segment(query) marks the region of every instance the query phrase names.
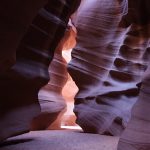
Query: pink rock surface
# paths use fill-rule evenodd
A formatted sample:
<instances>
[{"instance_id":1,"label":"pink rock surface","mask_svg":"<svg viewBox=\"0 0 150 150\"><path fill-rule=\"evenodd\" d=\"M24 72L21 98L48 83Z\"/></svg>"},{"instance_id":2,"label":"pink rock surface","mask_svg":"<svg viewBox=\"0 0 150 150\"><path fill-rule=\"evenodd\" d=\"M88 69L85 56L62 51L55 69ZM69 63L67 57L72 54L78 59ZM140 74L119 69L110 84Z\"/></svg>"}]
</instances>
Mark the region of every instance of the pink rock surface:
<instances>
[{"instance_id":1,"label":"pink rock surface","mask_svg":"<svg viewBox=\"0 0 150 150\"><path fill-rule=\"evenodd\" d=\"M30 131L30 126L32 119L40 113L40 107L38 101L38 93L39 89L45 85L49 80L48 67L53 57L54 51L63 36L69 20L70 15L75 11L79 4L80 0L67 1L57 0L41 0L31 0L30 2L22 1L15 1L11 2L7 0L6 1L2 0L1 2L0 9L1 21L0 25L1 27L0 32L2 36L0 45L1 47L1 54L0 67L0 96L1 100L0 109L0 141L12 136L26 132ZM1 64L3 67L3 60L7 62L6 54L11 60L12 56L16 56L16 61L14 65L12 63L7 66L2 71Z\"/></svg>"},{"instance_id":2,"label":"pink rock surface","mask_svg":"<svg viewBox=\"0 0 150 150\"><path fill-rule=\"evenodd\" d=\"M70 49L74 46L76 42L75 37L75 33L72 26L68 25L68 27L64 35L64 36L58 45L55 51L54 57L51 64L50 63L49 70L50 80L46 86L45 86L40 90L38 95L41 108L41 114L33 119L32 126L32 130L56 129L60 129L61 127L61 123L65 121L66 121L66 117L62 122L62 117L66 110L67 110L66 105L67 107L66 103L68 102L68 98L67 100L66 97L70 92L72 87L68 87L65 91L62 92L63 88L65 85L68 79L67 64L66 60L63 58L62 54L62 50L65 49Z\"/></svg>"}]
</instances>

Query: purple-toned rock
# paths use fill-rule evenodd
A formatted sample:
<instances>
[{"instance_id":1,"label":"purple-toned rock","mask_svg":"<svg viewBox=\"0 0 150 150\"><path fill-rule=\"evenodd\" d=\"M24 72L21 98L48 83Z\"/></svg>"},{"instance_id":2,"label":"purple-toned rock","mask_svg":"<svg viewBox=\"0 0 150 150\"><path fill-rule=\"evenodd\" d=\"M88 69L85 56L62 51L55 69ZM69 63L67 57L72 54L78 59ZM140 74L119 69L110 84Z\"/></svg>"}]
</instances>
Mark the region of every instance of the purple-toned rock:
<instances>
[{"instance_id":1,"label":"purple-toned rock","mask_svg":"<svg viewBox=\"0 0 150 150\"><path fill-rule=\"evenodd\" d=\"M133 14L134 14L131 21L138 29L139 31L139 35L135 34L136 36L140 36L141 37L141 41L145 39L147 39L149 42L147 43L147 47L145 48L145 52L143 56L142 57L144 61L149 61L148 68L142 77L142 81L140 91L139 97L137 102L134 106L132 110L132 114L131 119L126 129L123 133L119 142L118 146L118 150L149 150L150 148L150 115L149 117L150 111L150 62L150 1L148 0L139 0L138 3L134 1L129 1L129 7L131 11L129 11L128 15Z\"/></svg>"},{"instance_id":2,"label":"purple-toned rock","mask_svg":"<svg viewBox=\"0 0 150 150\"><path fill-rule=\"evenodd\" d=\"M68 70L79 89L79 91L75 98L75 106L74 111L77 117L76 122L82 127L85 132L89 132L103 134L120 135L125 128L130 118L131 108L138 98L140 82L147 65L148 60L144 59L146 51L145 51L149 40L141 35L141 33L145 33L147 30L130 23L131 15L126 18L125 16L128 12L128 4L127 0L118 1L120 0L85 0L80 8L74 20L78 32L77 37L77 44L72 53L72 59L68 66Z\"/></svg>"}]
</instances>

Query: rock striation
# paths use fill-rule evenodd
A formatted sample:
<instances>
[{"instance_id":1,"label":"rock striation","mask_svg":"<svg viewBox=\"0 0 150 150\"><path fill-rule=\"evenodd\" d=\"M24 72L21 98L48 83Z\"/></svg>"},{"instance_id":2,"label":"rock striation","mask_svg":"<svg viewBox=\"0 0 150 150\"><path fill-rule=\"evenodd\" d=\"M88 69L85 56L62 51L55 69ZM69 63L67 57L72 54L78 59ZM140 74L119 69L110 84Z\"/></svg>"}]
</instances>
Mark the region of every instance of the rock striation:
<instances>
[{"instance_id":1,"label":"rock striation","mask_svg":"<svg viewBox=\"0 0 150 150\"><path fill-rule=\"evenodd\" d=\"M79 89L79 91L75 97L75 106L74 111L77 117L76 122L82 127L85 132L89 132L103 134L120 135L127 125L130 118L132 105L137 101L142 76L147 67L149 60L144 58L149 52L146 50L149 40L145 34L147 31L144 27L140 27L131 21L133 16L132 17L132 12L129 16L128 1L126 0L118 1L120 0L85 0L76 15L74 20L77 31L77 44L72 53L72 59L68 66L69 72Z\"/></svg>"},{"instance_id":2,"label":"rock striation","mask_svg":"<svg viewBox=\"0 0 150 150\"><path fill-rule=\"evenodd\" d=\"M14 19L12 23L12 28L13 32L7 35L9 40L8 45L15 41L11 51L7 53L10 57L13 51L14 55L16 50L16 60L15 64L11 67L9 67L4 71L0 73L0 96L2 100L0 107L0 140L3 140L11 136L25 132L30 131L30 124L33 118L38 115L40 111L40 107L38 101L38 93L39 89L47 83L49 79L48 67L53 57L55 49L63 36L69 20L70 15L74 12L79 4L80 0L67 1L69 0L64 0L36 1L32 0L30 3L23 1L19 2L17 1L13 1L13 5L7 1L1 6L1 10L12 7L10 10L4 12L4 17L5 23L10 22ZM18 24L16 31L24 26L29 28L16 35L16 39L13 39L14 32L13 28L13 22ZM20 19L13 18L14 16L15 15ZM22 36L23 32L26 35ZM9 46L5 48L8 50ZM35 3L35 9L33 8ZM28 12L24 11L28 9Z\"/></svg>"},{"instance_id":3,"label":"rock striation","mask_svg":"<svg viewBox=\"0 0 150 150\"><path fill-rule=\"evenodd\" d=\"M149 65L148 63L148 68L144 74L142 78L142 82L138 99L137 103L133 106L132 113L131 120L130 120L126 129L123 133L120 139L118 146L118 150L149 150L150 148L150 118L148 114L150 113L150 108L149 110L150 104L150 64ZM145 49L145 53L143 56L143 60L150 62L150 56L149 52L150 48L150 1L146 0L139 0L138 2L130 1L129 2L129 7L131 11L135 13L131 21L140 29L139 35L145 39L149 40ZM130 10L129 13L130 15Z\"/></svg>"},{"instance_id":4,"label":"rock striation","mask_svg":"<svg viewBox=\"0 0 150 150\"><path fill-rule=\"evenodd\" d=\"M64 35L57 47L55 51L54 57L49 67L49 70L50 80L47 85L40 89L38 96L40 105L41 107L41 111L40 115L39 115L33 119L32 126L32 130L53 129L59 129L61 128L62 116L66 110L67 108L66 101L62 94L63 87L64 87L68 79L67 64L66 60L63 58L62 54L62 50L65 49L70 49L74 46L75 42L75 39L73 38L75 35L70 25L68 25L67 30L66 30Z\"/></svg>"}]
</instances>

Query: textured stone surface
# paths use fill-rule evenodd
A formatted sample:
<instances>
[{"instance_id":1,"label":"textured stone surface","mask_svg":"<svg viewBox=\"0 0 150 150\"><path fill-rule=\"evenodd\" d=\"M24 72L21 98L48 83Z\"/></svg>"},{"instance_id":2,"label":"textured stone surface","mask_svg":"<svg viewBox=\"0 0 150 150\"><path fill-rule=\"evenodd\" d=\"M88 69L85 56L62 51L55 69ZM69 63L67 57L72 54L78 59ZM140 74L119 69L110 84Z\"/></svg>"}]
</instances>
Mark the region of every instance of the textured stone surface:
<instances>
[{"instance_id":1,"label":"textured stone surface","mask_svg":"<svg viewBox=\"0 0 150 150\"><path fill-rule=\"evenodd\" d=\"M89 134L81 133L77 131L70 131L64 130L66 131L41 131L31 132L27 134L22 135L17 137L12 138L8 140L0 146L0 150L35 150L33 149L40 150L116 150L117 143L119 138L115 137L104 136L93 134Z\"/></svg>"},{"instance_id":2,"label":"textured stone surface","mask_svg":"<svg viewBox=\"0 0 150 150\"><path fill-rule=\"evenodd\" d=\"M139 98L137 102L133 108L132 112L132 116L130 121L126 129L123 133L119 142L118 150L127 150L125 149L132 150L149 150L150 148L150 116L148 115L150 112L150 73L150 67L146 72L143 79L142 86L140 93Z\"/></svg>"},{"instance_id":3,"label":"textured stone surface","mask_svg":"<svg viewBox=\"0 0 150 150\"><path fill-rule=\"evenodd\" d=\"M137 100L141 78L146 68L148 60L143 57L147 55L146 48L148 44L148 39L145 35L147 28L141 27L131 22L133 14L125 15L129 12L127 8L128 4L126 0L119 1L117 0L93 0L95 1L86 0L81 6L74 20L78 32L77 37L77 44L72 53L72 59L68 67L69 72L80 90L75 97L75 106L74 111L77 117L77 123L82 127L85 132L100 133L98 134L108 133L114 135L119 135L125 128L130 117L131 109L133 105Z\"/></svg>"},{"instance_id":4,"label":"textured stone surface","mask_svg":"<svg viewBox=\"0 0 150 150\"><path fill-rule=\"evenodd\" d=\"M63 0L50 0L39 12L37 16L33 20L32 11L34 11L34 16L37 12L36 13L34 9L34 3L28 3L27 8L24 1L23 1L18 4L18 1L15 1L10 10L10 12L4 11L8 16L7 21L11 21L11 17L17 14L18 17L26 23L28 20L28 24L32 22L21 42L20 41L20 37L16 39L17 43L13 48L15 49L19 41L20 42L19 46L17 50L16 57L16 63L10 68L0 74L0 95L1 99L0 112L0 141L10 136L24 132L28 131L30 128L30 123L33 117L37 115L40 111L38 100L38 92L40 88L46 84L49 80L48 68L49 64L52 59L54 51L56 48L60 40L63 36L68 23L69 17L75 10L80 1L76 0L72 1ZM7 0L3 8L6 8L7 6L11 7L11 2L10 4ZM29 14L23 9L23 15L21 10L22 6L29 11ZM40 4L37 5L39 9L45 1L40 1ZM18 8L20 6L19 10L14 14L13 12L11 15L11 11L14 12L16 7ZM11 36L12 42L14 40L12 36L8 34L8 36ZM27 15L25 19L24 20L24 15ZM7 41L9 46L10 42ZM19 27L21 27L19 21ZM15 18L13 21L16 22ZM31 7L33 4L33 8ZM32 15L32 19L30 18ZM30 13L31 9L31 15Z\"/></svg>"},{"instance_id":5,"label":"textured stone surface","mask_svg":"<svg viewBox=\"0 0 150 150\"><path fill-rule=\"evenodd\" d=\"M150 63L142 78L142 83L138 100L136 104L134 106L132 110L132 114L131 119L126 129L123 133L119 142L118 149L119 150L149 150L150 148L150 115L149 117L150 110ZM150 57L149 53L150 47L150 1L146 0L140 0L137 2L133 1L129 1L129 6L130 10L128 15L130 15L132 11L133 15L134 14L130 20L132 24L133 23L137 25L141 32L140 31L138 35L146 39L149 39L149 42L145 50L145 54L142 59L149 61L149 64L150 62Z\"/></svg>"},{"instance_id":6,"label":"textured stone surface","mask_svg":"<svg viewBox=\"0 0 150 150\"><path fill-rule=\"evenodd\" d=\"M32 126L32 130L51 129L60 129L61 125L65 125L69 126L71 125L75 125L75 117L72 111L73 110L74 94L72 94L73 90L72 85L68 84L66 86L66 82L71 79L67 71L67 61L63 58L62 53L65 52L61 50L63 50L67 51L67 53L75 46L76 42L75 37L76 39L76 31L73 25L70 20L64 35L57 47L55 51L54 57L51 64L50 63L49 70L50 80L48 84L40 90L38 95L41 108L41 112L38 116L33 119ZM70 101L72 102L70 106ZM70 95L69 97L67 96Z\"/></svg>"},{"instance_id":7,"label":"textured stone surface","mask_svg":"<svg viewBox=\"0 0 150 150\"><path fill-rule=\"evenodd\" d=\"M66 102L62 94L62 90L68 79L67 64L66 60L62 57L62 51L65 47L66 50L67 48L69 49L73 47L75 42L75 40L71 42L72 36L72 28L68 26L68 28L65 33L63 38L62 38L55 51L54 57L51 64L50 63L49 70L50 80L47 85L40 89L38 96L40 105L41 107L41 113L39 116L35 117L32 124L32 128L33 130L50 129L57 129L61 128L62 115L63 115L67 108L66 107Z\"/></svg>"}]
</instances>

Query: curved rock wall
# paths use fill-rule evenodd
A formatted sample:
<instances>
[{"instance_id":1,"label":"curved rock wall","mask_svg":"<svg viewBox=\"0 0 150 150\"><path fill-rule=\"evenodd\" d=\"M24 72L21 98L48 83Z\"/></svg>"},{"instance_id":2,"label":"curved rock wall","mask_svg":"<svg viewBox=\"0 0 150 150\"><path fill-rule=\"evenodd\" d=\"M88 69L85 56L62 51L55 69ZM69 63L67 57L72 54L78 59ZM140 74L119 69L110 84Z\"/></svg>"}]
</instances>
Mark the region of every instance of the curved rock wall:
<instances>
[{"instance_id":1,"label":"curved rock wall","mask_svg":"<svg viewBox=\"0 0 150 150\"><path fill-rule=\"evenodd\" d=\"M64 91L62 91L68 79L67 64L66 60L63 58L62 54L62 50L66 49L65 50L73 48L76 42L75 37L75 31L73 30L73 26L70 21L63 37L59 43L55 51L54 57L49 67L49 70L50 80L47 85L40 89L38 96L40 105L41 107L41 111L40 115L34 118L32 124L32 130L52 129L59 129L61 128L62 120L64 120L64 117L62 117L66 110L68 109L66 104L67 102L65 97L64 96ZM69 90L70 89L67 89L72 87L68 87L66 90L66 94L68 94Z\"/></svg>"},{"instance_id":2,"label":"curved rock wall","mask_svg":"<svg viewBox=\"0 0 150 150\"><path fill-rule=\"evenodd\" d=\"M66 83L68 78L67 67L66 68L67 63L66 62L62 56L61 51L62 53L63 46L65 43L65 41L67 34L65 34L64 38L63 38L58 46L54 55L54 57L51 64L50 63L49 70L50 80L47 85L40 89L38 96L40 105L41 107L41 112L39 116L35 117L32 124L32 128L33 130L50 129L59 129L60 127L61 119L60 119L63 113L65 112L66 108L66 103L62 95L62 89ZM55 120L55 124L54 122Z\"/></svg>"},{"instance_id":3,"label":"curved rock wall","mask_svg":"<svg viewBox=\"0 0 150 150\"><path fill-rule=\"evenodd\" d=\"M142 28L130 21L132 17L127 15L128 11L128 4L126 0L118 1L120 0L92 0L94 1L86 0L80 8L75 19L75 24L77 28L77 44L72 53L72 59L68 66L68 70L79 89L79 91L75 98L75 106L74 111L77 117L76 122L82 127L85 132L89 132L103 134L120 135L126 126L130 116L132 106L137 100L141 78L147 66L147 61L144 57L148 43L148 39L143 35L146 31L144 27Z\"/></svg>"},{"instance_id":4,"label":"curved rock wall","mask_svg":"<svg viewBox=\"0 0 150 150\"><path fill-rule=\"evenodd\" d=\"M63 0L50 0L39 12L30 25L25 35L21 41L17 50L16 57L16 62L14 66L8 69L2 73L0 73L0 96L2 100L0 107L0 141L6 138L23 132L27 132L30 128L30 124L33 117L37 115L40 111L38 100L38 92L40 88L46 84L49 80L48 68L49 64L52 59L54 51L64 34L70 16L76 9L80 1L78 0L71 1ZM24 3L22 2L17 14L18 18L23 17L22 13L19 14ZM25 13L27 18L31 21L30 14ZM9 12L8 22L11 20L11 13ZM32 6L32 0L31 5L27 5L26 10ZM10 4L6 1L4 8ZM17 1L15 2L13 6L17 6ZM31 16L33 10L35 10L31 8ZM15 11L15 7L13 7L13 11ZM43 6L42 4L39 6ZM35 12L32 14L36 14Z\"/></svg>"},{"instance_id":5,"label":"curved rock wall","mask_svg":"<svg viewBox=\"0 0 150 150\"><path fill-rule=\"evenodd\" d=\"M150 149L150 116L148 115L150 112L150 63L150 1L148 0L140 0L136 1L129 1L129 6L134 14L135 15L132 19L132 23L133 21L138 27L140 31L141 31L139 35L145 39L149 40L146 47L145 52L142 58L143 58L144 61L149 61L148 68L142 77L142 83L137 103L134 106L132 110L132 114L131 119L126 129L123 133L119 142L118 146L118 150L127 150L125 149L132 150L142 150L140 149L146 150Z\"/></svg>"},{"instance_id":6,"label":"curved rock wall","mask_svg":"<svg viewBox=\"0 0 150 150\"><path fill-rule=\"evenodd\" d=\"M16 52L17 48L19 45L21 40L25 34L33 20L33 19L37 14L40 8L41 8L49 1L47 0L30 0L32 1L26 0L16 0L12 1L6 0L1 0L0 5L0 36L1 34L0 42L1 40L0 47L1 51L0 56L0 72L7 70L9 68L15 64L16 58Z\"/></svg>"},{"instance_id":7,"label":"curved rock wall","mask_svg":"<svg viewBox=\"0 0 150 150\"><path fill-rule=\"evenodd\" d=\"M127 127L123 133L119 142L118 149L119 150L127 150L125 149L132 150L139 150L141 149L146 150L150 149L150 116L148 115L150 112L150 72L150 64L147 66L149 66L145 73L144 74L142 80L142 84L138 100L136 104L134 106L132 110L132 115ZM150 44L149 44L146 50L146 59L149 59L150 62L149 48ZM149 28L150 30L150 25Z\"/></svg>"}]
</instances>

